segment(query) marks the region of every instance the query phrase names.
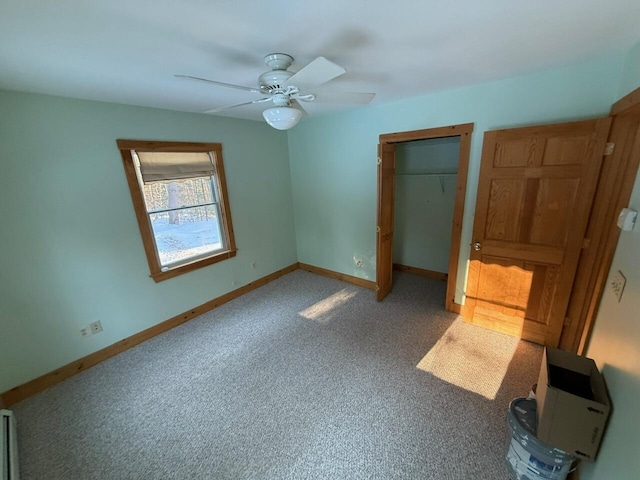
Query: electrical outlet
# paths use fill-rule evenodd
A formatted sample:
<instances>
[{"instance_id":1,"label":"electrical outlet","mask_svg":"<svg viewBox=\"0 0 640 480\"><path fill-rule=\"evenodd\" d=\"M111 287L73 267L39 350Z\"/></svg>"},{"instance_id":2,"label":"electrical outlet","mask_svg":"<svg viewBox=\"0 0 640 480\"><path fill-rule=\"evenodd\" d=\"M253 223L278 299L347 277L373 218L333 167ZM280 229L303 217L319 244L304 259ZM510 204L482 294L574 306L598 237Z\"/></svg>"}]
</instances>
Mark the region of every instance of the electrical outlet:
<instances>
[{"instance_id":1,"label":"electrical outlet","mask_svg":"<svg viewBox=\"0 0 640 480\"><path fill-rule=\"evenodd\" d=\"M80 331L80 336L84 338L92 335L91 327L88 325L81 328L80 327L79 333Z\"/></svg>"},{"instance_id":2,"label":"electrical outlet","mask_svg":"<svg viewBox=\"0 0 640 480\"><path fill-rule=\"evenodd\" d=\"M101 321L95 321L97 322L92 322L89 326L92 334L96 334L101 332L102 330L103 332L103 328L101 324Z\"/></svg>"},{"instance_id":3,"label":"electrical outlet","mask_svg":"<svg viewBox=\"0 0 640 480\"><path fill-rule=\"evenodd\" d=\"M356 259L355 261L355 265L360 268L361 266L362 268L363 263L364 262L360 259Z\"/></svg>"},{"instance_id":4,"label":"electrical outlet","mask_svg":"<svg viewBox=\"0 0 640 480\"><path fill-rule=\"evenodd\" d=\"M626 279L621 271L617 271L613 276L610 285L619 303L621 301L621 297L626 283Z\"/></svg>"}]
</instances>

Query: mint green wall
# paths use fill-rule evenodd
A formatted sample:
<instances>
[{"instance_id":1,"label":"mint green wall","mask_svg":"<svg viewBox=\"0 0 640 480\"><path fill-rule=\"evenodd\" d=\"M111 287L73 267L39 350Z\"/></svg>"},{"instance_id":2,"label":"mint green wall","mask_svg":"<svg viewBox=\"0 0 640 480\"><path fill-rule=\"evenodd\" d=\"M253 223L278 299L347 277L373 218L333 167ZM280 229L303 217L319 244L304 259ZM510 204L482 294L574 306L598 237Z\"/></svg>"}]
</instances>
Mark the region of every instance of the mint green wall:
<instances>
[{"instance_id":1,"label":"mint green wall","mask_svg":"<svg viewBox=\"0 0 640 480\"><path fill-rule=\"evenodd\" d=\"M475 130L473 135L456 300L462 302L468 259L483 132L487 130L587 118L607 114L616 97L625 57L621 54L597 58L580 64L531 74L500 81L443 91L429 95L322 117L306 119L288 133L298 257L299 261L371 280L375 280L376 174L376 149L379 134L474 122ZM357 258L364 260L360 269L355 262Z\"/></svg>"},{"instance_id":2,"label":"mint green wall","mask_svg":"<svg viewBox=\"0 0 640 480\"><path fill-rule=\"evenodd\" d=\"M620 270L626 278L626 285L620 302L615 298L607 282L595 323L587 355L595 360L605 377L613 406L613 411L596 463L582 465L580 478L584 480L610 479L623 480L640 479L640 458L638 451L640 444L640 416L637 409L640 404L640 221L632 232L621 232L609 275ZM630 53L627 60L620 91L626 94L640 86L640 42ZM638 171L629 207L640 212L640 173Z\"/></svg>"},{"instance_id":3,"label":"mint green wall","mask_svg":"<svg viewBox=\"0 0 640 480\"><path fill-rule=\"evenodd\" d=\"M396 146L395 222L394 233L393 262L398 264L444 273L448 271L452 224L455 201L456 185L456 175L459 158L460 137L445 138L401 143Z\"/></svg>"},{"instance_id":4,"label":"mint green wall","mask_svg":"<svg viewBox=\"0 0 640 480\"><path fill-rule=\"evenodd\" d=\"M619 95L620 98L631 92L640 86L640 42L639 40L633 48L632 48L627 56L624 68L624 73L620 82Z\"/></svg>"},{"instance_id":5,"label":"mint green wall","mask_svg":"<svg viewBox=\"0 0 640 480\"><path fill-rule=\"evenodd\" d=\"M286 133L276 132L265 123L12 92L0 91L0 259L1 263L0 314L0 392L34 378L297 261ZM149 276L149 271L116 143L116 138L222 142L231 209L238 250L238 257L156 284ZM79 327L100 319L105 331L84 339L79 336ZM250 264L257 261L257 271L252 270Z\"/></svg>"},{"instance_id":6,"label":"mint green wall","mask_svg":"<svg viewBox=\"0 0 640 480\"><path fill-rule=\"evenodd\" d=\"M585 464L581 469L581 480L610 478L623 480L640 478L640 457L637 452L640 445L640 416L637 409L640 404L640 224L631 232L622 232L619 240L609 277L620 269L626 278L626 284L620 304L607 284L601 302L587 356L594 359L604 376L608 387L613 406L613 410L597 461L591 465ZM640 173L636 180L630 207L640 211Z\"/></svg>"}]
</instances>

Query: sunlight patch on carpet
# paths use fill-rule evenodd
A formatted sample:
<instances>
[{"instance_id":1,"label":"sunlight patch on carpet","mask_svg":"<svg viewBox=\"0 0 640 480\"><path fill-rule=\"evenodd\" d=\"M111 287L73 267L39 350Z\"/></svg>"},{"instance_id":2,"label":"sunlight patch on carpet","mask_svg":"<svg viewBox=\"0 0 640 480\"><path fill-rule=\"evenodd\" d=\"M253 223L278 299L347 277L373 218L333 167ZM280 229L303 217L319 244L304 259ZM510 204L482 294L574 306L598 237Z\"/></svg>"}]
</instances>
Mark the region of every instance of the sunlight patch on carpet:
<instances>
[{"instance_id":1,"label":"sunlight patch on carpet","mask_svg":"<svg viewBox=\"0 0 640 480\"><path fill-rule=\"evenodd\" d=\"M482 396L491 400L495 399L517 347L519 339L496 333L464 323L459 318L449 328L433 347L418 363L417 368L429 373L449 383Z\"/></svg>"},{"instance_id":2,"label":"sunlight patch on carpet","mask_svg":"<svg viewBox=\"0 0 640 480\"><path fill-rule=\"evenodd\" d=\"M299 312L300 315L308 319L324 324L329 323L337 314L336 309L345 304L356 295L357 290L348 288L345 288L303 310Z\"/></svg>"}]
</instances>

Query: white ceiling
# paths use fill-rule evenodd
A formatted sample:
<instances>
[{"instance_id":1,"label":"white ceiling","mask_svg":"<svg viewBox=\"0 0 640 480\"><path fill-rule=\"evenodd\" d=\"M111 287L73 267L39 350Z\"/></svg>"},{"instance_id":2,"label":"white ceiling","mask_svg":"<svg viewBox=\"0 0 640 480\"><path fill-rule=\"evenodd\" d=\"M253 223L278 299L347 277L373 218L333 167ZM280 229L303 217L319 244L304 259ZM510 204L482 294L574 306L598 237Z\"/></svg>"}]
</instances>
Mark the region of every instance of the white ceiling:
<instances>
[{"instance_id":1,"label":"white ceiling","mask_svg":"<svg viewBox=\"0 0 640 480\"><path fill-rule=\"evenodd\" d=\"M289 53L296 59L291 69L296 71L320 55L346 68L347 73L326 85L325 90L375 92L374 105L448 88L482 82L572 63L613 52L625 52L640 39L640 0L324 0L312 2L301 0L1 0L0 5L0 88L194 112L255 99L256 94L175 78L174 73L197 76L254 87L259 75L268 69L263 62L264 55L275 52ZM223 115L260 120L264 103L225 111ZM345 107L323 104L304 104L311 116Z\"/></svg>"}]
</instances>

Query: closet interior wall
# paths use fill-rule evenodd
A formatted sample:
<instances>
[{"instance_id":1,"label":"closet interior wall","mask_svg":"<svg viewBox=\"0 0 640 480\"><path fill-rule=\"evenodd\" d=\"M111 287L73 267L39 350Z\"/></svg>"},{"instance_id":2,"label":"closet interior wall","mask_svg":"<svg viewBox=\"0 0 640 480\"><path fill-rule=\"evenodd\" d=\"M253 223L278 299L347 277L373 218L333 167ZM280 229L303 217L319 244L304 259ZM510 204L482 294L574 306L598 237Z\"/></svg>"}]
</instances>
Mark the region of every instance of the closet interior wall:
<instances>
[{"instance_id":1,"label":"closet interior wall","mask_svg":"<svg viewBox=\"0 0 640 480\"><path fill-rule=\"evenodd\" d=\"M396 171L393 262L395 268L425 274L444 279L448 273L452 228L456 191L457 172L460 146L460 137L444 137L399 143L396 146Z\"/></svg>"}]
</instances>

